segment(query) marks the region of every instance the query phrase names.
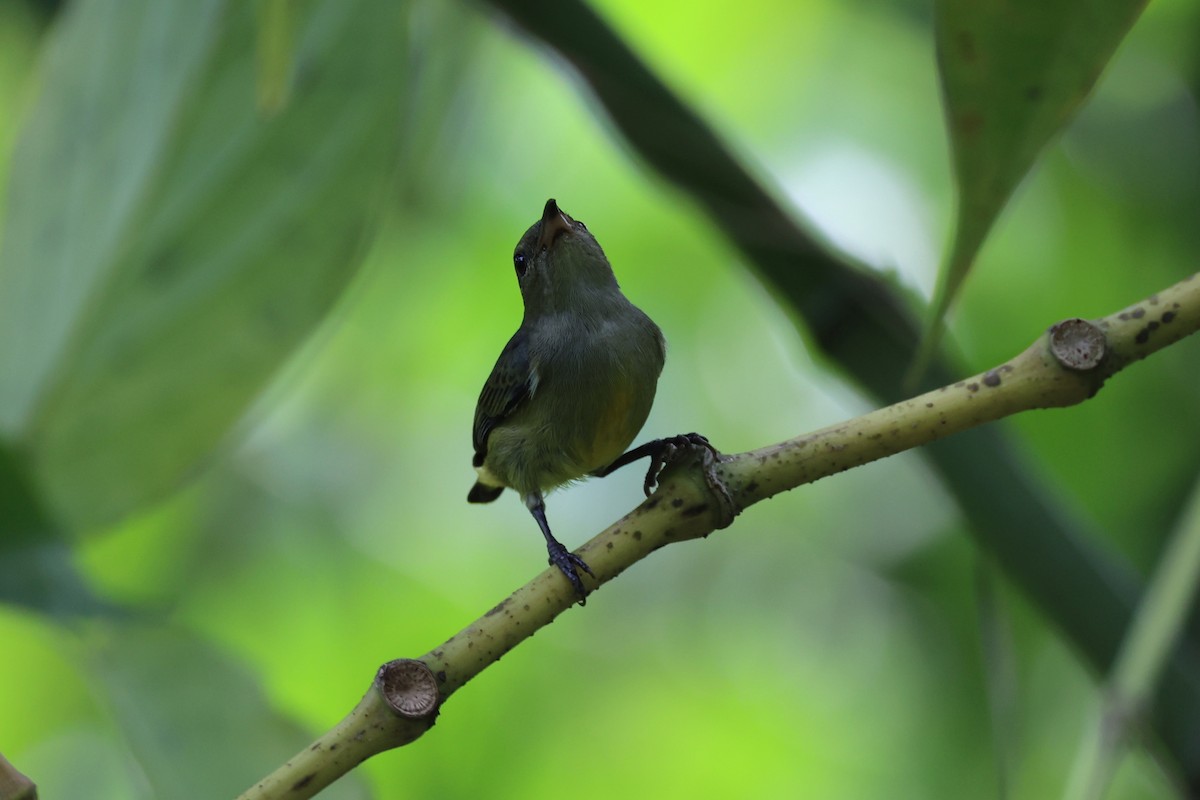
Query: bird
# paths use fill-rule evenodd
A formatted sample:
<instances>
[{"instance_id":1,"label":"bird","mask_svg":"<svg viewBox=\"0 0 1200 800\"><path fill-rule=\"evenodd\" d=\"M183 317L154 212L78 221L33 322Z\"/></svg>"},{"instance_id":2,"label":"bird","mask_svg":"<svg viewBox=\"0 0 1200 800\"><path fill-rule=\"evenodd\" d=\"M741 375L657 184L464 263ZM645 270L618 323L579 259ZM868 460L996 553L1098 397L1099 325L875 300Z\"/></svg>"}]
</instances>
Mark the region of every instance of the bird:
<instances>
[{"instance_id":1,"label":"bird","mask_svg":"<svg viewBox=\"0 0 1200 800\"><path fill-rule=\"evenodd\" d=\"M562 211L552 197L546 202L541 217L526 230L514 249L513 263L524 306L523 320L500 354L479 395L473 426L474 466L477 476L467 498L470 503L491 503L510 487L519 495L544 535L550 563L558 568L572 585L582 606L587 596L579 571L593 574L586 562L555 538L547 521L544 497L550 490L589 476L601 477L638 458L653 457L644 487L648 495L661 468L681 447L700 445L715 452L703 437L693 434L654 440L625 453L649 416L666 356L666 343L660 328L622 293L606 254L585 224Z\"/></svg>"}]
</instances>

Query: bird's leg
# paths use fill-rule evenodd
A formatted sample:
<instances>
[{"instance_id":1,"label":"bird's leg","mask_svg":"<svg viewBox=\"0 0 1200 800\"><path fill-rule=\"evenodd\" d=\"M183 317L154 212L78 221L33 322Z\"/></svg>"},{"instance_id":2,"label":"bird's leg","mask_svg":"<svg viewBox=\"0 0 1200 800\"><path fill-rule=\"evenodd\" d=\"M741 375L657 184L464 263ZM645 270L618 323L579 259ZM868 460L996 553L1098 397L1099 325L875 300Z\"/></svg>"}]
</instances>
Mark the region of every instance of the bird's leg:
<instances>
[{"instance_id":1,"label":"bird's leg","mask_svg":"<svg viewBox=\"0 0 1200 800\"><path fill-rule=\"evenodd\" d=\"M549 563L557 567L571 583L579 599L579 605L585 605L587 592L576 570L581 569L591 575L595 576L582 558L571 552L553 536L546 519L544 501L540 492L533 492L525 496L526 506L537 522L546 540L549 557Z\"/></svg>"},{"instance_id":2,"label":"bird's leg","mask_svg":"<svg viewBox=\"0 0 1200 800\"><path fill-rule=\"evenodd\" d=\"M703 436L697 433L688 433L647 442L627 452L605 467L591 474L596 477L605 477L620 468L642 458L651 457L651 462L644 481L644 492L648 496L653 492L663 468L684 454L695 454L699 449L706 471L711 471L711 466L720 456L719 451Z\"/></svg>"}]
</instances>

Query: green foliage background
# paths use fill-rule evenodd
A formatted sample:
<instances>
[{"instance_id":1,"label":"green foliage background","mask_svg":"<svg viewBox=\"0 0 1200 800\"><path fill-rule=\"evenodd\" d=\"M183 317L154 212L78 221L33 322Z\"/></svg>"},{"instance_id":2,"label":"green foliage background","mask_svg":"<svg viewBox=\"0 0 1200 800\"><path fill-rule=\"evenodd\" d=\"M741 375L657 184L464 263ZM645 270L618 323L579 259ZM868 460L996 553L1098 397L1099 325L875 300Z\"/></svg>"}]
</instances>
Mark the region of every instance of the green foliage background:
<instances>
[{"instance_id":1,"label":"green foliage background","mask_svg":"<svg viewBox=\"0 0 1200 800\"><path fill-rule=\"evenodd\" d=\"M805 343L786 301L773 297L688 195L669 187L630 150L569 68L486 5L426 1L409 3L296 3L296 74L327 88L320 104L296 94L277 115L255 107L253 15L195 2L196 22L160 62L179 71L180 107L162 106L173 72L150 75L116 30L76 30L106 66L90 83L141 99L147 117L106 116L103 102L32 192L6 194L0 275L46 239L14 240L14 218L87 219L94 228L57 231L56 290L33 304L0 297L0 445L0 752L38 782L45 797L206 797L235 795L346 713L384 660L427 652L543 567L543 545L525 509L511 496L490 507L468 506L470 422L479 386L521 314L508 255L549 196L587 223L607 250L624 290L666 331L671 353L645 437L700 430L726 451L744 450L841 420L875 405ZM1098 701L1095 677L1020 593L996 583L1012 649L985 658L977 596L981 559L955 506L918 454L905 453L752 508L727 532L658 553L488 670L445 706L440 723L414 746L379 757L327 793L333 797L685 796L962 797L1057 795ZM602 1L593 6L828 243L928 298L955 212L934 52L933 12L925 3L755 2L740 5ZM1195 5L1163 0L1146 9L1079 116L1045 153L995 227L949 322L965 375L1003 361L1058 318L1107 314L1195 271L1200 193ZM1200 377L1192 341L1125 372L1083 407L1021 416L1006 426L1058 508L1087 520L1105 548L1147 573L1197 479ZM51 23L21 3L0 5L0 165L18 186L21 127L35 125L56 36L96 4L80 0ZM557 534L576 545L638 502L637 471L559 491L547 504ZM75 339L46 407L25 419L15 412L34 389L43 329ZM1141 752L1118 772L1112 798L1174 797L1161 767ZM145 204L119 242L90 234L120 210L129 181ZM161 264L165 307L139 294L138 269ZM170 260L215 252L228 272L171 271ZM60 132L50 123L24 147L53 147ZM323 85L320 52L346 71ZM1009 658L1016 689L1007 703L1002 688ZM211 72L186 73L189 56Z\"/></svg>"}]
</instances>

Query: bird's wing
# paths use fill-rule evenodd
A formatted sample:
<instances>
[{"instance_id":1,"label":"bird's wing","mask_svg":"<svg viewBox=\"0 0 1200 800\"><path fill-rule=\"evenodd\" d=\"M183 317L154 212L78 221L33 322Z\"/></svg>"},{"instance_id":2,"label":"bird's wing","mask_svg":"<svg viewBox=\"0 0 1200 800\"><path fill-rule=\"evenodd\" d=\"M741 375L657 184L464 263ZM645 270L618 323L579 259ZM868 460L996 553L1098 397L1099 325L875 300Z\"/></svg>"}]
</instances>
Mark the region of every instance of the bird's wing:
<instances>
[{"instance_id":1,"label":"bird's wing","mask_svg":"<svg viewBox=\"0 0 1200 800\"><path fill-rule=\"evenodd\" d=\"M507 418L531 397L536 386L536 377L529 356L528 337L522 328L517 331L509 341L499 357L480 394L475 414L473 432L473 443L475 451L474 466L481 466L486 455L488 438L492 430Z\"/></svg>"}]
</instances>

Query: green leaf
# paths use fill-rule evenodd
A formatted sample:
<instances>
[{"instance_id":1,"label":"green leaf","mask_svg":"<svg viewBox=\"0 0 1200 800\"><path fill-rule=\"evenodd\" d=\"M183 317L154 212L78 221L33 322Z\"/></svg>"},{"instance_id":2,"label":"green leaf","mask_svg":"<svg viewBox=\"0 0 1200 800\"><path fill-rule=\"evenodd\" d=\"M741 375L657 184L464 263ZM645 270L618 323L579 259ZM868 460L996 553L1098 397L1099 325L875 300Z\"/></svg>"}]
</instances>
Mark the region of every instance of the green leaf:
<instances>
[{"instance_id":1,"label":"green leaf","mask_svg":"<svg viewBox=\"0 0 1200 800\"><path fill-rule=\"evenodd\" d=\"M1171 652L1182 638L1200 586L1200 487L1197 487L1177 529L1162 551L1152 579L1141 601L1110 674L1102 708L1094 730L1087 733L1081 743L1065 797L1082 799L1103 797L1153 698Z\"/></svg>"},{"instance_id":2,"label":"green leaf","mask_svg":"<svg viewBox=\"0 0 1200 800\"><path fill-rule=\"evenodd\" d=\"M68 544L60 529L48 516L28 481L28 472L20 458L0 442L0 602L16 604L52 615L67 616L111 610L109 606L98 599L78 571Z\"/></svg>"},{"instance_id":3,"label":"green leaf","mask_svg":"<svg viewBox=\"0 0 1200 800\"><path fill-rule=\"evenodd\" d=\"M985 685L992 736L992 744L997 773L998 799L1006 800L1010 795L1019 749L1019 726L1017 722L1017 712L1019 695L1016 664L1016 650L1011 627L1011 619L1000 595L999 578L994 565L985 559L977 559L975 565L975 594Z\"/></svg>"},{"instance_id":4,"label":"green leaf","mask_svg":"<svg viewBox=\"0 0 1200 800\"><path fill-rule=\"evenodd\" d=\"M1145 4L1145 0L937 0L936 11L937 54L953 156L958 199L954 241L943 265L933 305L926 349L934 348L941 319L951 304L998 215L1045 145L1073 117Z\"/></svg>"},{"instance_id":5,"label":"green leaf","mask_svg":"<svg viewBox=\"0 0 1200 800\"><path fill-rule=\"evenodd\" d=\"M83 0L68 7L47 42L38 96L14 154L0 260L0 433L27 454L39 492L55 515L74 526L113 518L174 487L213 449L284 360L326 314L357 270L362 249L398 155L406 23L403 4L353 0L314 0L289 7L295 36L286 105L269 115L256 104L256 4L221 0Z\"/></svg>"},{"instance_id":6,"label":"green leaf","mask_svg":"<svg viewBox=\"0 0 1200 800\"><path fill-rule=\"evenodd\" d=\"M103 627L91 636L90 668L146 788L145 797L178 799L233 797L253 784L272 765L282 762L316 738L274 712L262 690L250 673L204 642L182 632L127 626ZM361 798L368 796L360 781L351 774L327 789L330 797Z\"/></svg>"},{"instance_id":7,"label":"green leaf","mask_svg":"<svg viewBox=\"0 0 1200 800\"><path fill-rule=\"evenodd\" d=\"M260 0L258 14L258 99L260 109L273 113L281 110L286 103L289 80L293 56L293 35L292 0Z\"/></svg>"}]
</instances>

